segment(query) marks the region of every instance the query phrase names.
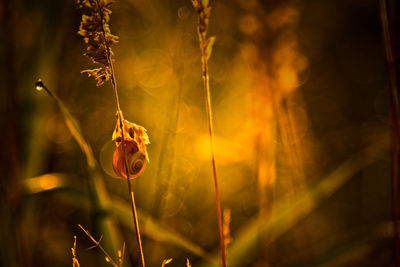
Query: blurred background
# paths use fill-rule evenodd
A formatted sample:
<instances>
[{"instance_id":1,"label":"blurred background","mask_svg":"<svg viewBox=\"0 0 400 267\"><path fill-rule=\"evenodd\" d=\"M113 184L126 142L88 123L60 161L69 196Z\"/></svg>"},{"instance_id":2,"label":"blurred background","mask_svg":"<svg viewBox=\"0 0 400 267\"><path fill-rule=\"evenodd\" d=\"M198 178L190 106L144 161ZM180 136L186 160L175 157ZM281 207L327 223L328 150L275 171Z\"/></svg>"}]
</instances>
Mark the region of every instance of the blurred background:
<instances>
[{"instance_id":1,"label":"blurred background","mask_svg":"<svg viewBox=\"0 0 400 267\"><path fill-rule=\"evenodd\" d=\"M394 264L391 216L390 151L390 97L378 0L296 0L211 0L212 8L208 36L216 36L209 69L216 138L216 158L229 266L390 266ZM110 140L115 124L115 107L111 83L96 88L95 80L79 72L95 66L83 54L86 48L82 38L77 35L81 16L74 1L32 0L2 0L1 5L1 28L0 57L2 61L0 101L3 149L1 153L1 193L0 266L71 266L74 236L77 236L76 254L81 266L108 266L98 248L89 249L93 244L77 225L81 223L114 257L126 242L124 266L138 266L138 255L126 183L113 173L111 159L115 144ZM174 258L168 266L185 266L186 258L195 266L217 266L219 242L217 221L197 32L197 15L189 0L117 0L112 6L110 31L121 39L113 48L121 105L125 118L146 128L151 142L148 148L150 162L141 176L132 181L138 209L147 266L160 266L163 259ZM89 168L86 158L66 126L63 113L46 93L36 91L34 85L38 77L57 94L81 127L81 134L91 147L97 163L96 168ZM392 14L397 14L398 6L390 5Z\"/></svg>"}]
</instances>

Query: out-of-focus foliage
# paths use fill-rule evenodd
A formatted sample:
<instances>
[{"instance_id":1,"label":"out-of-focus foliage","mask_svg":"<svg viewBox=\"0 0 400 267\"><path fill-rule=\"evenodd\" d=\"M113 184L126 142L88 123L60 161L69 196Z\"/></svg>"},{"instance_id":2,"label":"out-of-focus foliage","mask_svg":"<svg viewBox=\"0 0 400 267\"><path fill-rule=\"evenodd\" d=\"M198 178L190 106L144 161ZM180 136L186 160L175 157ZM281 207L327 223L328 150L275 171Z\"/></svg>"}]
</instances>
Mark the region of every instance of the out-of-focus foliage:
<instances>
[{"instance_id":1,"label":"out-of-focus foliage","mask_svg":"<svg viewBox=\"0 0 400 267\"><path fill-rule=\"evenodd\" d=\"M388 145L389 107L384 51L381 39L378 3L371 0L357 1L280 0L276 1L245 0L225 1L210 1L212 11L208 23L208 35L216 37L209 63L209 69L216 138L216 160L219 174L221 202L228 221L225 226L230 241L227 247L229 266L383 266L392 264L392 234L390 226L390 178ZM0 94L3 149L2 155L0 251L0 266L71 266L71 248L77 235L75 253L81 267L105 264L103 255L96 249L86 250L94 244L76 225L81 224L98 240L104 234L104 242L118 236L108 248L114 256L126 241L125 265L138 263L137 248L129 206L129 197L125 182L114 174L111 160L115 145L111 139L115 124L115 109L112 88L108 81L101 87L79 71L96 67L83 56L86 46L78 34L81 16L75 1L54 1L2 0L0 6L4 37L0 45L0 57L4 64L0 76L4 88ZM189 0L170 1L116 0L112 7L113 13L108 22L111 31L119 37L119 43L113 47L115 72L125 119L144 126L152 142L148 147L149 162L141 176L132 181L143 237L144 255L148 266L160 266L165 259L174 259L167 266L208 266L214 262L219 245L207 126L201 75L201 57L198 45L197 14ZM80 128L78 133L92 153L94 164L88 167L86 158L64 121L65 115L46 94L35 92L33 84L39 77L57 94ZM111 222L108 234L98 223L102 221Z\"/></svg>"}]
</instances>

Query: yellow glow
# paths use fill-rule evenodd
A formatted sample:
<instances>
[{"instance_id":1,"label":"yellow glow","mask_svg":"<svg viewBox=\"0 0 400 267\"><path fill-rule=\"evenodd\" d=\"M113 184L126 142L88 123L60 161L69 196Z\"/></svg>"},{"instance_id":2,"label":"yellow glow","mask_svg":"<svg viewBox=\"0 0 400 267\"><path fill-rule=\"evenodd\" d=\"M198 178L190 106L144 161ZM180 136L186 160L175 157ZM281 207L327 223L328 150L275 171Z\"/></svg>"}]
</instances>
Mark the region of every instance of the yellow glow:
<instances>
[{"instance_id":1,"label":"yellow glow","mask_svg":"<svg viewBox=\"0 0 400 267\"><path fill-rule=\"evenodd\" d=\"M285 66L278 71L278 86L283 90L287 92L289 92L294 89L297 85L298 84L297 73L291 68L287 66Z\"/></svg>"},{"instance_id":2,"label":"yellow glow","mask_svg":"<svg viewBox=\"0 0 400 267\"><path fill-rule=\"evenodd\" d=\"M225 139L219 136L215 136L215 145L216 155L218 163L225 164L229 164L241 162L245 161L249 156L251 149L248 144L240 141L239 137L235 139ZM196 142L196 150L198 155L200 159L205 161L210 159L211 151L209 137L208 135L199 136Z\"/></svg>"},{"instance_id":3,"label":"yellow glow","mask_svg":"<svg viewBox=\"0 0 400 267\"><path fill-rule=\"evenodd\" d=\"M63 179L62 175L58 174L46 174L41 176L29 179L27 179L25 184L28 190L33 193L37 193L43 191L50 190L58 187L62 185L62 179Z\"/></svg>"},{"instance_id":4,"label":"yellow glow","mask_svg":"<svg viewBox=\"0 0 400 267\"><path fill-rule=\"evenodd\" d=\"M146 88L155 88L163 86L168 80L173 75L171 66L168 62L168 58L167 54L163 51L159 49L149 49L140 54L136 59L134 63L134 67L133 71L136 78L141 85Z\"/></svg>"}]
</instances>

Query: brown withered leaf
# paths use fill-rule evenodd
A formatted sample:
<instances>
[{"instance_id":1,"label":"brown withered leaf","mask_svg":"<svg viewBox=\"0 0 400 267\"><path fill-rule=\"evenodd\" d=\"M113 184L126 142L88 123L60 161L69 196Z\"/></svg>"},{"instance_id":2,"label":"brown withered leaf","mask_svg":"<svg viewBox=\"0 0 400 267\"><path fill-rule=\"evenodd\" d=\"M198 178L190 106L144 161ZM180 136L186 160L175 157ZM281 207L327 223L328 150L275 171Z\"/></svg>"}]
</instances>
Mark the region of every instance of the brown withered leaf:
<instances>
[{"instance_id":1,"label":"brown withered leaf","mask_svg":"<svg viewBox=\"0 0 400 267\"><path fill-rule=\"evenodd\" d=\"M98 87L111 78L111 64L113 53L110 46L118 42L118 36L111 34L110 28L108 24L110 17L111 11L109 8L113 1L111 0L77 0L78 7L82 14L82 18L79 29L78 34L82 36L87 46L86 51L84 55L91 59L93 63L102 65L100 68L85 70L81 73L87 73L89 77L95 77Z\"/></svg>"},{"instance_id":2,"label":"brown withered leaf","mask_svg":"<svg viewBox=\"0 0 400 267\"><path fill-rule=\"evenodd\" d=\"M107 67L100 67L102 68L90 69L81 71L81 73L87 73L88 75L88 77L93 77L95 78L97 82L96 86L100 86L105 83L104 82L108 81L111 76L111 72L109 68Z\"/></svg>"}]
</instances>

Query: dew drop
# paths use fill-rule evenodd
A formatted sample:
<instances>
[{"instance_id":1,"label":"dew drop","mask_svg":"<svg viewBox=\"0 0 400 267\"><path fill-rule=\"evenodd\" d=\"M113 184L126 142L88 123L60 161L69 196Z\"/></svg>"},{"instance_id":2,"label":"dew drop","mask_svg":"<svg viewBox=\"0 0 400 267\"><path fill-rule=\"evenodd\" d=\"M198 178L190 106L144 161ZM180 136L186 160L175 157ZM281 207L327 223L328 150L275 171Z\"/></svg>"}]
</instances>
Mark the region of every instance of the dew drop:
<instances>
[{"instance_id":1,"label":"dew drop","mask_svg":"<svg viewBox=\"0 0 400 267\"><path fill-rule=\"evenodd\" d=\"M38 80L35 84L35 86L36 90L41 91L43 90L44 86L43 82L40 80Z\"/></svg>"},{"instance_id":2,"label":"dew drop","mask_svg":"<svg viewBox=\"0 0 400 267\"><path fill-rule=\"evenodd\" d=\"M36 90L41 91L44 87L44 85L42 81L40 80L42 79L38 79L35 84L35 86Z\"/></svg>"}]
</instances>

